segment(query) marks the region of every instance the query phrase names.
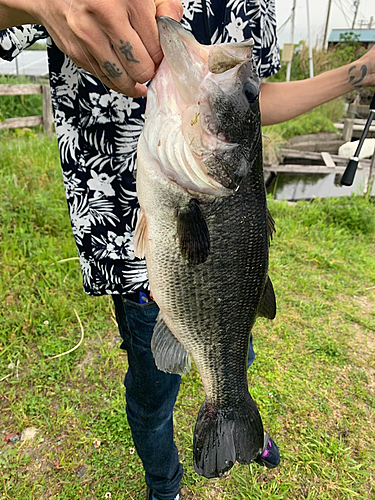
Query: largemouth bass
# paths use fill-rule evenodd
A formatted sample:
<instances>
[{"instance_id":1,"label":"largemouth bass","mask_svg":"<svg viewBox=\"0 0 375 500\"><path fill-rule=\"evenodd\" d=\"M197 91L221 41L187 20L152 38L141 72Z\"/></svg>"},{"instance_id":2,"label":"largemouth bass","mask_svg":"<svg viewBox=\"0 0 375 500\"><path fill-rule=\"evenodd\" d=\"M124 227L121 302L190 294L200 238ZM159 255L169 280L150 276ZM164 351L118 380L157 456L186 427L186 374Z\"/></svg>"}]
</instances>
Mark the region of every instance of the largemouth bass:
<instances>
[{"instance_id":1,"label":"largemouth bass","mask_svg":"<svg viewBox=\"0 0 375 500\"><path fill-rule=\"evenodd\" d=\"M275 298L272 285L268 277L268 249L274 223L267 209L263 173L259 97L259 81L252 58L253 41L206 46L198 43L191 34L170 18L159 18L158 23L164 58L148 90L145 124L138 146L137 192L141 208L135 233L135 250L138 257L146 256L151 292L160 309L152 340L152 351L158 368L166 372L184 374L190 369L190 355L194 360L203 382L206 398L199 412L194 434L194 464L196 472L209 478L219 476L231 468L236 461L246 465L259 456L263 448L264 434L261 417L248 389L246 367L250 332L257 315L273 318L276 312Z\"/></svg>"}]
</instances>

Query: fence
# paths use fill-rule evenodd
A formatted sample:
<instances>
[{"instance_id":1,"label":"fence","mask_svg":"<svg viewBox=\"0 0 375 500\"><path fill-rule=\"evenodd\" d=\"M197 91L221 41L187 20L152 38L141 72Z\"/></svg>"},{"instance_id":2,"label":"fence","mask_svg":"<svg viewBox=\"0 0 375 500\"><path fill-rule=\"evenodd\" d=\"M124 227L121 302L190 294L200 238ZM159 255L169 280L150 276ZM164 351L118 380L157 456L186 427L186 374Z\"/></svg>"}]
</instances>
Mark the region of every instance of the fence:
<instances>
[{"instance_id":1,"label":"fence","mask_svg":"<svg viewBox=\"0 0 375 500\"><path fill-rule=\"evenodd\" d=\"M19 118L9 118L0 123L0 130L2 129L17 128L43 125L44 130L50 135L52 135L53 125L53 119L50 87L49 85L35 84L17 84L13 85L3 84L0 87L0 95L16 95L39 94L43 94L43 116L31 116Z\"/></svg>"}]
</instances>

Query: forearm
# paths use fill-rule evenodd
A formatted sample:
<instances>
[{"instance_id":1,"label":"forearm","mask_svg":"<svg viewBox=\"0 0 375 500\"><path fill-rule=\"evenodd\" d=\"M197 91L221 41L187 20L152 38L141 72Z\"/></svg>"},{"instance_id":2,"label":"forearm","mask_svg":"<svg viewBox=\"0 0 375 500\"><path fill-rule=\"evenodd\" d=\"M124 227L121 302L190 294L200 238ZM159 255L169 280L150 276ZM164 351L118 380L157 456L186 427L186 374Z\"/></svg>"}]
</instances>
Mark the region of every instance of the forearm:
<instances>
[{"instance_id":1,"label":"forearm","mask_svg":"<svg viewBox=\"0 0 375 500\"><path fill-rule=\"evenodd\" d=\"M306 112L320 105L361 87L375 84L366 60L360 60L337 69L326 72L310 79L290 82L276 83L270 83L266 82L261 85L261 90L260 103L263 125L270 125L283 122L289 120Z\"/></svg>"},{"instance_id":2,"label":"forearm","mask_svg":"<svg viewBox=\"0 0 375 500\"><path fill-rule=\"evenodd\" d=\"M17 2L17 0L0 0L0 29L4 29L25 24L37 24L37 20L33 16L27 12L23 10L23 4L21 7L21 2Z\"/></svg>"}]
</instances>

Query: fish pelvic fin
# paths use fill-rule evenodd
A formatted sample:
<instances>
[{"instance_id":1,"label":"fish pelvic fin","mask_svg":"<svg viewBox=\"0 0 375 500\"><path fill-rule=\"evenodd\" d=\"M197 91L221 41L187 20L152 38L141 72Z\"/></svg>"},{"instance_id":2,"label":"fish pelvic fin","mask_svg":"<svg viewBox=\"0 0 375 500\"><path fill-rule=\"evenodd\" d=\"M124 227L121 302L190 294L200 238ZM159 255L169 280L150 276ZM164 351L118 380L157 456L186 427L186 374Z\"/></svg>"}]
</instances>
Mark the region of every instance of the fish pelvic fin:
<instances>
[{"instance_id":1,"label":"fish pelvic fin","mask_svg":"<svg viewBox=\"0 0 375 500\"><path fill-rule=\"evenodd\" d=\"M191 364L190 355L178 340L173 335L159 313L155 325L151 342L151 348L157 368L163 372L182 375L186 373L190 370Z\"/></svg>"},{"instance_id":2,"label":"fish pelvic fin","mask_svg":"<svg viewBox=\"0 0 375 500\"><path fill-rule=\"evenodd\" d=\"M176 211L177 221L177 232L179 240L181 254L183 258L193 265L197 265L206 261L210 251L210 237L207 224L198 202L195 198L191 198L187 207Z\"/></svg>"},{"instance_id":3,"label":"fish pelvic fin","mask_svg":"<svg viewBox=\"0 0 375 500\"><path fill-rule=\"evenodd\" d=\"M145 257L146 252L147 230L147 226L146 217L143 209L141 208L139 212L138 218L134 233L134 253L136 257L141 259Z\"/></svg>"},{"instance_id":4,"label":"fish pelvic fin","mask_svg":"<svg viewBox=\"0 0 375 500\"><path fill-rule=\"evenodd\" d=\"M210 478L219 477L225 472L231 469L236 461L242 464L249 464L261 453L264 442L263 424L257 408L249 393L237 408L226 410L218 407L206 401L203 404L199 412L194 434L194 467L197 474Z\"/></svg>"},{"instance_id":5,"label":"fish pelvic fin","mask_svg":"<svg viewBox=\"0 0 375 500\"><path fill-rule=\"evenodd\" d=\"M262 297L258 308L257 315L271 320L275 318L276 314L276 299L272 283L269 277L268 277Z\"/></svg>"}]
</instances>

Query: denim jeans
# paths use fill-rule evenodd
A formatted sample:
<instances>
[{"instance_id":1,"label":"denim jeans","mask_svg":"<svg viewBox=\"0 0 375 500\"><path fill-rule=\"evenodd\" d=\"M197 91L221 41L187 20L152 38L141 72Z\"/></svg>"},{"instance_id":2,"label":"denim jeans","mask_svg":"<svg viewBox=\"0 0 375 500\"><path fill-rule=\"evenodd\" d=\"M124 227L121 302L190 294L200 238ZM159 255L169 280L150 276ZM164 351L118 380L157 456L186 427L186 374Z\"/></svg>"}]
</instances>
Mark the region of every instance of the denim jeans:
<instances>
[{"instance_id":1,"label":"denim jeans","mask_svg":"<svg viewBox=\"0 0 375 500\"><path fill-rule=\"evenodd\" d=\"M173 439L173 409L179 389L181 379L179 375L167 374L158 370L155 365L150 346L154 325L159 310L156 304L152 301L145 304L138 304L129 300L125 296L113 295L117 320L122 341L121 348L127 351L129 368L125 378L126 396L126 408L128 420L136 449L142 461L145 472L145 479L147 484L159 500L173 500L179 492L183 469L179 461L177 449ZM255 355L250 341L248 367L253 362Z\"/></svg>"}]
</instances>

